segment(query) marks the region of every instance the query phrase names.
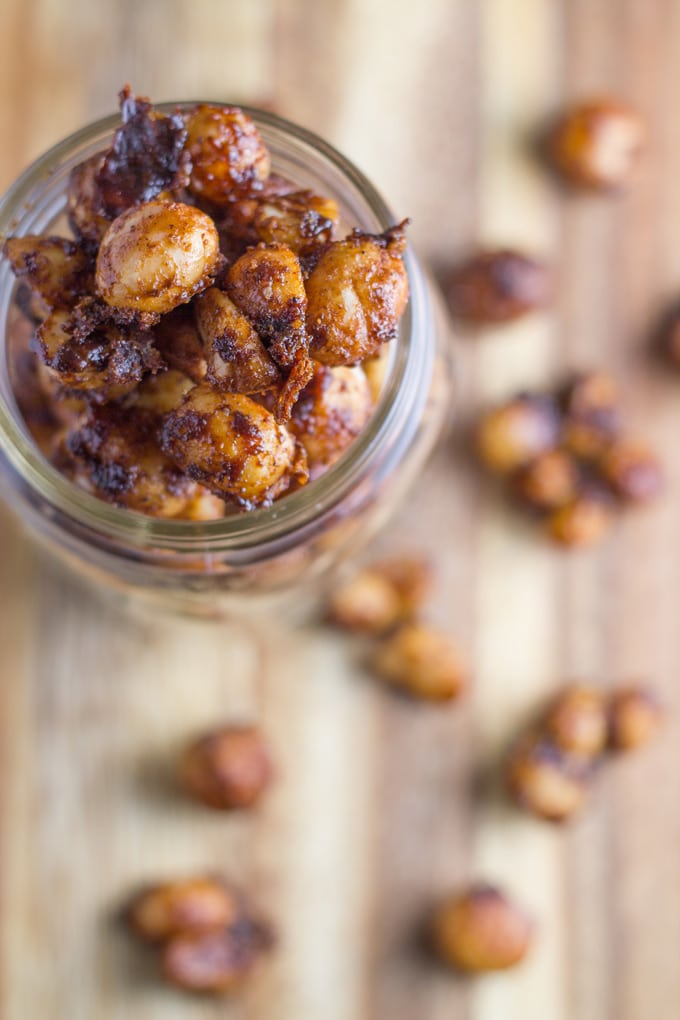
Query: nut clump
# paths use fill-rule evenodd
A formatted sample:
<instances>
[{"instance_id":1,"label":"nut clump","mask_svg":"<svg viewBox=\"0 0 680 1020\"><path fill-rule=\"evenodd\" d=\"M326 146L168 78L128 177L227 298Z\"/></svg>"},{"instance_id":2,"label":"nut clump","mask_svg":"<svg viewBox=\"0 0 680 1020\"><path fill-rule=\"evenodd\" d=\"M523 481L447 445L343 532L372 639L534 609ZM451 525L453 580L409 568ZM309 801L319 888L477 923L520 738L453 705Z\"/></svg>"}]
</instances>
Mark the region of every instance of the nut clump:
<instances>
[{"instance_id":1,"label":"nut clump","mask_svg":"<svg viewBox=\"0 0 680 1020\"><path fill-rule=\"evenodd\" d=\"M227 726L201 737L187 748L181 761L181 773L183 784L192 797L211 807L222 810L249 808L257 803L270 784L273 777L273 765L268 747L260 731L253 726Z\"/></svg>"},{"instance_id":2,"label":"nut clump","mask_svg":"<svg viewBox=\"0 0 680 1020\"><path fill-rule=\"evenodd\" d=\"M436 911L431 922L431 936L434 949L444 962L466 973L478 973L510 969L520 963L528 953L532 943L534 926L527 914L501 891L489 885L478 884L444 902Z\"/></svg>"},{"instance_id":3,"label":"nut clump","mask_svg":"<svg viewBox=\"0 0 680 1020\"><path fill-rule=\"evenodd\" d=\"M604 98L585 102L566 111L554 125L547 138L547 153L554 167L572 184L587 189L605 190L620 189L629 181L635 163L643 147L645 136L644 124L635 110L619 100Z\"/></svg>"}]
</instances>

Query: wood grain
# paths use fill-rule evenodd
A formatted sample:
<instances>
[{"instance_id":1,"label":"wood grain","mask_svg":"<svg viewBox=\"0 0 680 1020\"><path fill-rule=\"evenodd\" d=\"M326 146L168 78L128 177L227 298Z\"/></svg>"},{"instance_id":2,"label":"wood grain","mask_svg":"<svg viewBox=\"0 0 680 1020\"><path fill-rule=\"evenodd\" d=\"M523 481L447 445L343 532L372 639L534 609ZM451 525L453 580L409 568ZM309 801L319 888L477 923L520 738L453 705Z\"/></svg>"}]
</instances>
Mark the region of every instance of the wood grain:
<instances>
[{"instance_id":1,"label":"wood grain","mask_svg":"<svg viewBox=\"0 0 680 1020\"><path fill-rule=\"evenodd\" d=\"M0 514L0 762L0 1016L158 1020L219 1017L282 1020L676 1020L680 1007L680 742L675 712L656 746L608 769L585 816L566 831L549 829L508 809L498 788L498 761L508 740L531 710L563 679L650 677L673 709L680 648L677 607L680 603L680 385L649 359L648 336L662 304L680 293L680 122L673 106L680 84L680 0L323 0L123 0L112 6L84 0L4 0L0 38L0 187L36 154L84 121L110 111L123 81L159 99L208 95L269 106L325 135L370 175L400 215L412 215L414 244L438 271L476 243L514 243L552 259L559 284L553 309L516 326L458 340L459 427L445 438L415 492L375 551L409 547L429 552L438 565L439 593L430 615L456 637L469 660L472 685L465 703L444 709L410 705L379 690L363 670L360 647L311 625L295 631L278 621L241 628L167 618L89 588L35 551L6 513ZM564 557L541 543L472 472L459 448L463 425L474 408L522 386L546 383L564 368L605 363L621 378L635 424L664 453L669 491L658 507L626 518L600 550ZM122 933L115 914L137 882L205 868L225 870L253 887L282 932L280 949L242 999L226 1005L188 999L160 987L150 961ZM622 94L640 107L650 127L650 148L629 194L610 199L566 195L544 171L530 145L535 129L566 100L604 91ZM419 944L423 920L436 897L473 876L501 882L536 914L541 934L535 952L519 971L477 982L460 981L435 966ZM280 779L261 812L224 820L187 803L176 790L171 766L183 740L220 718L258 718L271 736Z\"/></svg>"}]
</instances>

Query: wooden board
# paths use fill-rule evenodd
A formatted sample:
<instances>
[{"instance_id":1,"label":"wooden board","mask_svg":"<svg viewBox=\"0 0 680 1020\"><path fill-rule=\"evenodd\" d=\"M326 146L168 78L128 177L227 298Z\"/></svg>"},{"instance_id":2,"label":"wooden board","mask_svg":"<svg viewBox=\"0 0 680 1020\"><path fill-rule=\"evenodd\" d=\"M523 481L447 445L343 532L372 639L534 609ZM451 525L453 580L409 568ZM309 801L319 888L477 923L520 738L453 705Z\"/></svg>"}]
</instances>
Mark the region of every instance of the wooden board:
<instances>
[{"instance_id":1,"label":"wooden board","mask_svg":"<svg viewBox=\"0 0 680 1020\"><path fill-rule=\"evenodd\" d=\"M444 710L406 704L377 689L359 669L351 645L317 629L236 628L163 619L88 589L35 552L4 511L0 519L0 1014L4 1020L243 1017L280 1020L676 1020L680 1010L680 734L674 713L656 746L607 770L588 813L567 831L556 832L510 810L492 786L480 797L478 776L490 772L525 714L563 679L649 677L673 707L680 656L680 380L662 375L647 356L648 331L663 302L680 292L680 117L680 1L662 0L152 0L106 4L83 0L5 0L0 17L0 185L5 186L31 157L85 121L109 111L123 81L160 99L206 96L268 105L329 137L372 177L399 213L413 216L413 242L439 268L478 241L512 243L547 255L559 269L559 297L549 313L460 346L461 414L518 386L545 383L566 367L604 363L620 376L636 423L666 456L669 494L656 509L628 517L598 551L564 556L545 546L504 508L458 455L455 438L448 438L382 544L428 550L438 563L441 588L431 614L458 639L472 664L473 686L465 703ZM282 933L280 951L242 1000L230 1005L196 1001L162 990L113 919L128 890L145 878L220 866L256 887ZM602 91L619 93L638 104L650 124L651 145L633 190L617 200L566 197L535 163L526 138L563 100ZM416 934L429 905L439 894L471 876L500 881L540 919L540 939L530 960L517 972L472 983L450 977L418 951ZM174 753L188 735L219 718L260 718L276 749L281 779L263 809L249 818L216 818L177 797L170 778Z\"/></svg>"}]
</instances>

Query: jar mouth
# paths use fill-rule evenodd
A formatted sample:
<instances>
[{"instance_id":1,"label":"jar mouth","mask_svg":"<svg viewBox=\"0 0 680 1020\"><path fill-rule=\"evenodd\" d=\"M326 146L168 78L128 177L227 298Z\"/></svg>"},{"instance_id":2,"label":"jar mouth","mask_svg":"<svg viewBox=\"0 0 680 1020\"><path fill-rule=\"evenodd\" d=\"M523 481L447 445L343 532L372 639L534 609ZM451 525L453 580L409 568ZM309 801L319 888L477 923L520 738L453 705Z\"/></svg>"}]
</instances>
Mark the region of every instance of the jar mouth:
<instances>
[{"instance_id":1,"label":"jar mouth","mask_svg":"<svg viewBox=\"0 0 680 1020\"><path fill-rule=\"evenodd\" d=\"M414 323L425 319L421 312L427 305L427 284L410 246L403 257L410 285L410 299L400 325L398 338L391 343L387 371L378 402L368 423L341 458L317 478L266 507L246 511L213 521L194 521L155 518L105 502L70 481L43 457L27 430L13 396L7 363L6 326L14 291L14 279L6 259L0 265L0 319L5 337L5 348L0 351L0 450L26 485L47 505L85 528L140 549L152 547L157 550L216 553L252 548L258 541L278 539L295 532L342 501L377 459L378 452L389 454L396 425L406 414L416 423L426 399L432 367L431 343L415 343ZM33 162L0 198L0 244L7 235L43 232L34 228L48 204L39 197L45 188L59 186L53 178L75 152L67 170L106 145L121 119L116 113L96 121L65 138ZM329 143L308 130L267 111L241 106L256 124L266 144L292 142L301 168L307 156L323 160L327 170L353 187L355 197L374 220L373 224L358 223L362 229L381 233L395 222L388 206L366 176ZM212 99L155 104L157 109L167 112L191 108L198 102L229 105ZM54 204L59 195L53 195L50 211L56 214L64 209L62 188L60 205ZM401 385L408 376L409 387Z\"/></svg>"}]
</instances>

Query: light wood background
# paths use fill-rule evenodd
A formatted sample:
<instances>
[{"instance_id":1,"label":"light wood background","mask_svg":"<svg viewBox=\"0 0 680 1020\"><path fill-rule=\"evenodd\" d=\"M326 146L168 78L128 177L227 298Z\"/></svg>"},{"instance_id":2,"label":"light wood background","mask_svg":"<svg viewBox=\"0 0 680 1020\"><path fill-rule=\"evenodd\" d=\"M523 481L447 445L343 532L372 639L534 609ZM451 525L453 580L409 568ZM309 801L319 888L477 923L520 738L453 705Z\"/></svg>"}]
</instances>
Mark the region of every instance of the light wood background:
<instances>
[{"instance_id":1,"label":"light wood background","mask_svg":"<svg viewBox=\"0 0 680 1020\"><path fill-rule=\"evenodd\" d=\"M382 545L428 550L438 563L441 593L431 612L459 640L471 663L473 687L464 704L444 709L414 706L380 691L356 666L353 646L315 628L293 633L273 624L267 633L153 617L87 589L36 553L4 511L0 521L0 1016L5 1020L167 1020L218 1017L285 1020L676 1020L680 1013L680 736L674 707L680 660L680 378L665 377L646 355L648 331L664 301L680 292L680 0L96 0L4 0L0 16L0 182L4 187L33 156L82 123L111 110L123 81L158 100L202 96L265 104L325 135L357 162L388 196L398 215L412 215L414 243L439 268L478 241L517 244L552 258L560 274L559 298L551 313L465 343L458 357L465 410L524 385L541 384L567 366L606 364L621 377L635 422L666 456L669 495L657 508L627 518L598 551L564 556L546 546L502 507L446 441ZM522 817L480 783L525 715L563 678L614 680L647 676L670 702L669 724L655 747L609 767L585 816L565 832ZM145 878L220 867L254 886L281 930L281 949L241 1001L231 1004L196 1001L163 989L114 922L115 911L132 886ZM651 147L629 196L617 199L565 197L533 159L526 139L563 100L604 90L638 103L650 125ZM470 876L501 882L537 915L541 934L531 959L515 973L472 982L452 978L419 953L416 934L430 902ZM169 771L177 745L216 718L260 718L277 751L281 779L261 812L226 820L189 805L174 793Z\"/></svg>"}]
</instances>

